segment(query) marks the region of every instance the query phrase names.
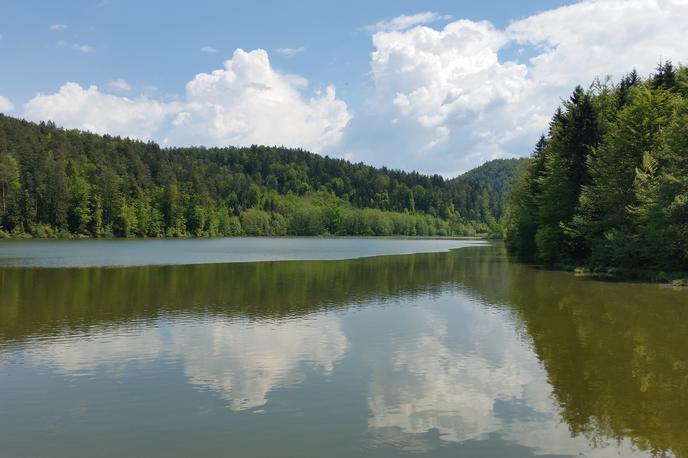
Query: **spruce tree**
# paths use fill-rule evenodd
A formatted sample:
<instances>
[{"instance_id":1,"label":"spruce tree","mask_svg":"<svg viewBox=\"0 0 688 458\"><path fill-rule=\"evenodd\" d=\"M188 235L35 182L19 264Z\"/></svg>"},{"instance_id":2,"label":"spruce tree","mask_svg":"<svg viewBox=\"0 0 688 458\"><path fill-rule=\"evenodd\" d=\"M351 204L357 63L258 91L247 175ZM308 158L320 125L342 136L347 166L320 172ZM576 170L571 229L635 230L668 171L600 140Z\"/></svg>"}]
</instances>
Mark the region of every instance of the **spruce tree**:
<instances>
[{"instance_id":1,"label":"spruce tree","mask_svg":"<svg viewBox=\"0 0 688 458\"><path fill-rule=\"evenodd\" d=\"M581 259L587 254L585 246L577 239L571 236L570 226L577 208L581 187L589 183L589 176L586 163L589 152L600 142L600 128L596 110L592 100L592 95L578 86L565 104L563 113L557 116L552 126L550 137L544 150L544 174L539 180L540 194L537 198L540 224L535 236L538 258L545 263Z\"/></svg>"},{"instance_id":2,"label":"spruce tree","mask_svg":"<svg viewBox=\"0 0 688 458\"><path fill-rule=\"evenodd\" d=\"M619 114L615 123L605 137L603 144L592 153L588 162L588 167L591 179L589 184L584 185L580 198L580 206L573 230L587 241L592 250L593 264L634 267L639 265L637 232L631 223L628 207L637 203L633 187L637 168L641 167L644 154L652 151L657 146L661 128L666 125L671 113L670 98L665 91L654 91L648 88L633 88L631 92L631 101Z\"/></svg>"}]
</instances>

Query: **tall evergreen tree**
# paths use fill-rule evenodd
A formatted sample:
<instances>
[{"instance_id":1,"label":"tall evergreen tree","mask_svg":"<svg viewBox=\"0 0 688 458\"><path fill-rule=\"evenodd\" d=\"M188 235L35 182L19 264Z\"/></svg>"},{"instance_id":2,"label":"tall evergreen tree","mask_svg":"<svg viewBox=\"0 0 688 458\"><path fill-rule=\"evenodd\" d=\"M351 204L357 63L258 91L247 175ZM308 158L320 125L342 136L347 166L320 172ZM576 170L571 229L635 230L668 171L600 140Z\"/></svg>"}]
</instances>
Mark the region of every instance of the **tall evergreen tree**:
<instances>
[{"instance_id":1,"label":"tall evergreen tree","mask_svg":"<svg viewBox=\"0 0 688 458\"><path fill-rule=\"evenodd\" d=\"M536 258L547 263L578 263L594 268L614 268L638 274L644 270L672 272L688 271L688 68L681 66L674 68L670 61L665 61L647 81L639 78L636 72L628 73L616 87L597 81L586 94L579 87L563 109L555 112L548 137L539 141L535 155L515 187L510 200L507 241L514 252Z\"/></svg>"},{"instance_id":2,"label":"tall evergreen tree","mask_svg":"<svg viewBox=\"0 0 688 458\"><path fill-rule=\"evenodd\" d=\"M671 101L666 91L646 88L633 88L631 95L631 100L627 106L619 112L616 123L612 126L606 136L603 144L593 152L587 165L593 182L584 186L580 199L580 209L575 224L575 232L587 241L592 248L594 263L630 266L638 265L636 230L631 223L628 206L636 204L636 200L633 185L636 175L636 169L641 166L644 154L652 150L657 146L661 128L667 124L671 111Z\"/></svg>"},{"instance_id":3,"label":"tall evergreen tree","mask_svg":"<svg viewBox=\"0 0 688 458\"><path fill-rule=\"evenodd\" d=\"M658 64L655 74L652 76L651 81L653 88L669 90L675 89L676 85L676 71L670 59Z\"/></svg>"},{"instance_id":4,"label":"tall evergreen tree","mask_svg":"<svg viewBox=\"0 0 688 458\"><path fill-rule=\"evenodd\" d=\"M628 207L632 224L636 229L638 240L637 247L639 260L646 267L661 270L680 270L688 266L688 100L676 101L676 106L672 113L672 119L662 131L658 139L658 146L645 152L641 166L637 169L633 188L636 202Z\"/></svg>"},{"instance_id":5,"label":"tall evergreen tree","mask_svg":"<svg viewBox=\"0 0 688 458\"><path fill-rule=\"evenodd\" d=\"M545 150L547 143L546 137L541 134L530 161L523 166L510 196L506 231L508 235L507 242L512 251L524 258L533 258L536 252L535 236L540 223L538 205L538 201L540 194L540 184L545 171Z\"/></svg>"},{"instance_id":6,"label":"tall evergreen tree","mask_svg":"<svg viewBox=\"0 0 688 458\"><path fill-rule=\"evenodd\" d=\"M597 114L592 99L592 95L578 86L565 104L563 113L557 117L553 123L549 140L544 150L544 175L539 179L540 193L538 197L539 219L540 224L535 236L538 258L548 263L564 258L579 259L586 255L585 248L577 239L572 237L568 229L576 211L581 188L590 181L586 163L590 151L599 143L601 135Z\"/></svg>"}]
</instances>

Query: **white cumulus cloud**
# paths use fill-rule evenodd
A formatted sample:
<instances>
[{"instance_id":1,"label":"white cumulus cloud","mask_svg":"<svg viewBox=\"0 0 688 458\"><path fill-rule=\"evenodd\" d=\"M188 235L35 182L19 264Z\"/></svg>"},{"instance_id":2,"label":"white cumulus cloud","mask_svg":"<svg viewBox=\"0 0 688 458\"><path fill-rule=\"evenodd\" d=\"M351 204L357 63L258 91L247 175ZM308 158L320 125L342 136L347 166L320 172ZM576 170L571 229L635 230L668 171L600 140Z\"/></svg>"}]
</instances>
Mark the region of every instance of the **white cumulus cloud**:
<instances>
[{"instance_id":1,"label":"white cumulus cloud","mask_svg":"<svg viewBox=\"0 0 688 458\"><path fill-rule=\"evenodd\" d=\"M69 82L62 86L57 93L48 95L38 94L25 105L25 114L27 118L37 120L51 120L62 126L90 131L96 133L117 135L148 139L158 130L165 117L176 110L176 105L159 102L144 97L134 98L121 97L101 92L96 85L85 88L74 82Z\"/></svg>"},{"instance_id":2,"label":"white cumulus cloud","mask_svg":"<svg viewBox=\"0 0 688 458\"><path fill-rule=\"evenodd\" d=\"M6 97L0 95L0 112L6 112L4 113L11 112L14 108L14 106L12 102Z\"/></svg>"},{"instance_id":3,"label":"white cumulus cloud","mask_svg":"<svg viewBox=\"0 0 688 458\"><path fill-rule=\"evenodd\" d=\"M201 48L201 52L208 54L213 54L217 53L217 51L214 47L208 46L204 46Z\"/></svg>"},{"instance_id":4,"label":"white cumulus cloud","mask_svg":"<svg viewBox=\"0 0 688 458\"><path fill-rule=\"evenodd\" d=\"M688 32L688 2L680 0L591 0L541 13L513 23L505 31L507 36L519 44L536 45L540 50L530 61L532 68L530 77L542 84L566 85L574 81L587 80L596 75L617 74L628 71L634 66L643 74L650 72L662 58L684 59L685 53L682 41Z\"/></svg>"},{"instance_id":5,"label":"white cumulus cloud","mask_svg":"<svg viewBox=\"0 0 688 458\"><path fill-rule=\"evenodd\" d=\"M415 21L405 15L380 24L372 37L374 49L370 61L375 97L368 112L352 123L345 140L346 152L355 158L371 158L377 163L450 175L466 170L492 158L525 154L529 152L562 98L566 98L577 84L588 86L596 76L619 76L635 68L643 75L648 75L662 58L684 59L683 37L688 36L688 3L684 0L589 0L536 14L514 22L503 30L486 21L457 20L440 29L419 25L430 21Z\"/></svg>"},{"instance_id":6,"label":"white cumulus cloud","mask_svg":"<svg viewBox=\"0 0 688 458\"><path fill-rule=\"evenodd\" d=\"M402 115L413 117L424 127L433 128L444 125L453 117L460 119L479 112L493 105L518 101L526 86L526 66L510 62L500 63L497 52L506 41L504 35L495 29L490 23L462 20L449 24L440 32L426 27L417 27L405 32L378 33L374 35L373 40L376 51L372 54L371 63L373 77L382 96L389 100Z\"/></svg>"},{"instance_id":7,"label":"white cumulus cloud","mask_svg":"<svg viewBox=\"0 0 688 458\"><path fill-rule=\"evenodd\" d=\"M450 18L434 12L405 15L379 22L367 28L373 33L370 65L373 94L352 119L348 105L337 96L334 86L312 87L305 78L284 73L272 67L266 50L246 52L238 48L222 68L208 73L200 73L187 83L185 94L174 104L159 101L160 96L125 98L69 83L56 94L36 96L27 106L27 117L50 116L69 127L115 128L117 133L165 140L169 145L215 145L280 144L307 148L380 165L453 175L493 158L528 154L562 98L566 98L577 84L588 85L597 75L618 77L635 67L642 76L651 73L661 59L684 60L683 37L688 36L688 2L684 0L587 0L538 13L500 28L487 21L455 20L441 27L433 24ZM61 41L57 44L87 53L93 50L90 46ZM287 56L301 52L303 48L279 48L274 51ZM113 113L96 104L115 107ZM110 92L124 89L109 85Z\"/></svg>"},{"instance_id":8,"label":"white cumulus cloud","mask_svg":"<svg viewBox=\"0 0 688 458\"><path fill-rule=\"evenodd\" d=\"M61 31L66 29L68 25L60 23L56 23L49 26L48 29L51 31Z\"/></svg>"},{"instance_id":9,"label":"white cumulus cloud","mask_svg":"<svg viewBox=\"0 0 688 458\"><path fill-rule=\"evenodd\" d=\"M280 144L320 151L337 143L350 117L345 103L337 98L334 86L329 86L322 91L317 91L309 98L304 98L302 92L308 83L304 78L280 73L272 68L265 50L256 50L249 52L237 49L230 60L225 61L224 68L208 73L201 73L188 83L186 89L186 102L183 110L176 116L170 139L173 144L204 144L217 145Z\"/></svg>"},{"instance_id":10,"label":"white cumulus cloud","mask_svg":"<svg viewBox=\"0 0 688 458\"><path fill-rule=\"evenodd\" d=\"M166 145L208 145L219 146L260 144L302 147L318 152L337 145L350 118L346 103L337 98L334 86L312 91L307 96L308 81L302 77L278 72L271 65L266 50L255 50L248 53L238 48L223 67L210 73L200 73L187 83L185 96L177 102L166 102L143 96L133 98L106 93L95 86L85 88L74 82L65 83L55 94L39 94L26 104L25 113L27 118L35 120L51 120L66 127L146 139L163 139ZM122 78L108 83L107 88L111 91L127 91L132 88Z\"/></svg>"}]
</instances>

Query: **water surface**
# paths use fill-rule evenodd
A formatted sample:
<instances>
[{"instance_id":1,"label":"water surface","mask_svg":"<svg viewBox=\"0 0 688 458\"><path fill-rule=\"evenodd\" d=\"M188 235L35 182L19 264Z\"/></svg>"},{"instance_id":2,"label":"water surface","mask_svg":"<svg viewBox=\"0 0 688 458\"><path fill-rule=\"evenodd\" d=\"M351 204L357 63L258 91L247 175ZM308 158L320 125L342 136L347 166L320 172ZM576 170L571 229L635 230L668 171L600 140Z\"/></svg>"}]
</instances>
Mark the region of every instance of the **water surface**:
<instances>
[{"instance_id":1,"label":"water surface","mask_svg":"<svg viewBox=\"0 0 688 458\"><path fill-rule=\"evenodd\" d=\"M688 456L688 292L655 285L601 282L568 274L538 270L510 261L500 245L439 252L345 260L282 261L159 266L66 268L0 267L0 442L3 456L21 457L128 456L265 456L269 457L410 456Z\"/></svg>"},{"instance_id":2,"label":"water surface","mask_svg":"<svg viewBox=\"0 0 688 458\"><path fill-rule=\"evenodd\" d=\"M445 251L461 247L483 245L483 241L458 239L412 239L371 237L367 238L341 237L324 238L304 237L235 237L229 238L194 239L120 239L98 240L26 240L0 241L0 266L65 267L100 267L154 265L177 265L284 260L318 260L351 259L371 256Z\"/></svg>"}]
</instances>

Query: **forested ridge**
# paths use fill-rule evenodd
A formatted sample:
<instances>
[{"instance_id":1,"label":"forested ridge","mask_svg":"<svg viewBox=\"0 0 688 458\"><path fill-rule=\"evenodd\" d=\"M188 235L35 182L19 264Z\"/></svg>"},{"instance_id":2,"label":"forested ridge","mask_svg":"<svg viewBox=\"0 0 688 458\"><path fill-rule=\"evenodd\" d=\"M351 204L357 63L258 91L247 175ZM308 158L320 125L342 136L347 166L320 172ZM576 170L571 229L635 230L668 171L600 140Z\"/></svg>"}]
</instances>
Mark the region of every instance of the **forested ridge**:
<instances>
[{"instance_id":1,"label":"forested ridge","mask_svg":"<svg viewBox=\"0 0 688 458\"><path fill-rule=\"evenodd\" d=\"M597 271L638 276L651 275L656 279L669 278L671 272L688 272L688 68L667 61L660 64L654 74L642 79L634 70L616 83L597 80L588 90L578 87L552 118L547 135L541 137L531 158L518 178L510 199L506 229L508 246L518 255L549 265L586 268Z\"/></svg>"},{"instance_id":2,"label":"forested ridge","mask_svg":"<svg viewBox=\"0 0 688 458\"><path fill-rule=\"evenodd\" d=\"M298 149L262 146L213 148L161 148L159 144L59 128L50 122L34 123L0 115L0 237L109 237L157 237L263 235L403 235L414 236L500 234L508 194L521 160L495 160L454 179L375 167L317 155Z\"/></svg>"}]
</instances>

